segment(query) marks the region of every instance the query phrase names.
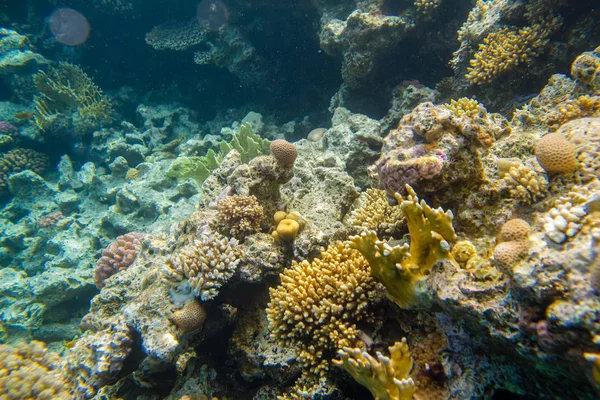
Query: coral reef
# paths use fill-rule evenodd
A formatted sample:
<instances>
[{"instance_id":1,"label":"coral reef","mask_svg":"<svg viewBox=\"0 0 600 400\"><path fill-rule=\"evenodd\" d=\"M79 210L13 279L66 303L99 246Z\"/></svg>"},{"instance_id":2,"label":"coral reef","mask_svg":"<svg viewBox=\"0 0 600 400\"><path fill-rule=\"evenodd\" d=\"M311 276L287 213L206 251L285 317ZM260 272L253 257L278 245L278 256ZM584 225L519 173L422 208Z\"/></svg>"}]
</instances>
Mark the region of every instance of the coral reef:
<instances>
[{"instance_id":1,"label":"coral reef","mask_svg":"<svg viewBox=\"0 0 600 400\"><path fill-rule=\"evenodd\" d=\"M575 171L578 167L576 150L576 146L564 138L561 133L556 132L543 136L536 144L535 149L535 153L538 163L549 173L569 173Z\"/></svg>"},{"instance_id":2,"label":"coral reef","mask_svg":"<svg viewBox=\"0 0 600 400\"><path fill-rule=\"evenodd\" d=\"M178 329L182 330L184 332L194 332L202 329L207 316L204 308L201 303L194 299L191 299L186 302L182 308L174 312L171 319Z\"/></svg>"},{"instance_id":3,"label":"coral reef","mask_svg":"<svg viewBox=\"0 0 600 400\"><path fill-rule=\"evenodd\" d=\"M136 232L132 232L125 235L119 236L116 241L110 244L107 248L102 251L102 256L97 262L94 278L96 285L99 289L104 287L104 281L118 272L126 269L134 262L137 255L137 251L141 243L142 234Z\"/></svg>"},{"instance_id":4,"label":"coral reef","mask_svg":"<svg viewBox=\"0 0 600 400\"><path fill-rule=\"evenodd\" d=\"M347 216L345 222L362 230L368 230L375 231L378 235L389 236L398 231L404 224L403 215L400 207L396 205L390 205L385 191L378 189L368 189L362 193L356 201L354 207Z\"/></svg>"},{"instance_id":5,"label":"coral reef","mask_svg":"<svg viewBox=\"0 0 600 400\"><path fill-rule=\"evenodd\" d=\"M164 50L168 49L178 51L182 51L199 44L205 41L208 30L194 18L186 23L179 23L170 21L154 27L145 37L146 43L157 50Z\"/></svg>"},{"instance_id":6,"label":"coral reef","mask_svg":"<svg viewBox=\"0 0 600 400\"><path fill-rule=\"evenodd\" d=\"M284 140L279 139L274 141L270 145L271 153L279 163L287 167L292 167L298 155L297 149L293 144L288 142Z\"/></svg>"}]
</instances>

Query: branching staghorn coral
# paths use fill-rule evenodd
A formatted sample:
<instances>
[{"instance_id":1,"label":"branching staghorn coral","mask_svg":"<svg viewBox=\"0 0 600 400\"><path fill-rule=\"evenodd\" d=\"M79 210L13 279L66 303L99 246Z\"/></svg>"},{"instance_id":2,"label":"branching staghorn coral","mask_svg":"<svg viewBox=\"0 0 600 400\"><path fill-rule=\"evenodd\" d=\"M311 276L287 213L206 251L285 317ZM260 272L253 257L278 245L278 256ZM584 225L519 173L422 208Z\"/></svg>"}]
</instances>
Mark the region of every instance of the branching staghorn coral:
<instances>
[{"instance_id":1,"label":"branching staghorn coral","mask_svg":"<svg viewBox=\"0 0 600 400\"><path fill-rule=\"evenodd\" d=\"M402 212L399 206L389 204L386 191L378 189L368 189L360 195L356 202L357 207L351 211L346 221L350 225L358 227L361 229L376 231L378 234L388 236L399 230L403 224L404 220Z\"/></svg>"},{"instance_id":2,"label":"branching staghorn coral","mask_svg":"<svg viewBox=\"0 0 600 400\"><path fill-rule=\"evenodd\" d=\"M328 371L330 361L339 349L346 347L360 347L359 331L355 323L371 321L372 316L368 308L370 297L373 293L376 283L371 276L369 265L359 252L348 247L347 243L339 242L323 250L320 257L311 261L293 262L292 266L281 274L281 285L270 289L270 301L267 308L267 314L271 335L283 345L295 348L297 352L297 359L304 372L297 385L312 385Z\"/></svg>"},{"instance_id":3,"label":"branching staghorn coral","mask_svg":"<svg viewBox=\"0 0 600 400\"><path fill-rule=\"evenodd\" d=\"M453 216L451 211L444 212L441 208L433 209L422 200L420 201L412 188L407 184L406 188L408 195L405 200L402 196L397 195L400 206L406 218L411 241L410 245L397 246L393 247L379 240L373 231L364 232L360 235L351 237L351 247L359 250L368 261L371 268L371 274L387 288L388 294L399 306L403 307L414 302L416 284L430 272L435 263L439 260L452 260L449 242L457 239L452 224Z\"/></svg>"},{"instance_id":4,"label":"branching staghorn coral","mask_svg":"<svg viewBox=\"0 0 600 400\"><path fill-rule=\"evenodd\" d=\"M216 232L204 233L199 239L195 240L189 245L177 251L167 262L168 270L168 275L178 280L188 279L196 295L203 301L209 300L217 296L220 287L224 284L233 276L240 261L237 239L225 237Z\"/></svg>"},{"instance_id":5,"label":"branching staghorn coral","mask_svg":"<svg viewBox=\"0 0 600 400\"><path fill-rule=\"evenodd\" d=\"M359 383L369 389L375 400L412 400L415 389L415 383L409 376L413 363L405 337L401 341L388 348L391 356L387 357L377 351L377 359L358 348L345 348L339 351L338 355L341 360L332 360L335 365L346 370Z\"/></svg>"},{"instance_id":6,"label":"branching staghorn coral","mask_svg":"<svg viewBox=\"0 0 600 400\"><path fill-rule=\"evenodd\" d=\"M39 92L33 99L35 110L34 119L38 127L43 130L47 130L59 116L76 113L83 119L95 122L111 121L112 108L110 100L105 96L100 88L94 84L92 80L80 67L62 61L57 68L52 68L48 73L41 71L34 75L34 83Z\"/></svg>"}]
</instances>

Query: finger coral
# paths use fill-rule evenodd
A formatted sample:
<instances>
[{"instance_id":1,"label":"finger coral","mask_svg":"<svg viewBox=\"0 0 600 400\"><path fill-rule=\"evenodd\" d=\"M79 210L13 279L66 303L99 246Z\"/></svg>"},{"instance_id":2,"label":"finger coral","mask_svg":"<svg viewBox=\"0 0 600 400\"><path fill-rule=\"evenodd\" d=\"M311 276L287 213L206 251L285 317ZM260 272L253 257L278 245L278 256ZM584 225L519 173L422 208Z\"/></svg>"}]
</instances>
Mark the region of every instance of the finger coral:
<instances>
[{"instance_id":1,"label":"finger coral","mask_svg":"<svg viewBox=\"0 0 600 400\"><path fill-rule=\"evenodd\" d=\"M37 341L33 341L29 343L20 343L13 346L5 344L0 344L0 398L4 400L22 400L26 399L47 400L70 400L76 397L60 371L60 358L58 354L49 352L44 343Z\"/></svg>"},{"instance_id":2,"label":"finger coral","mask_svg":"<svg viewBox=\"0 0 600 400\"><path fill-rule=\"evenodd\" d=\"M358 323L372 320L372 316L369 310L369 300L376 284L371 276L369 265L359 252L349 248L345 243L339 242L322 251L320 257L311 261L293 262L292 266L281 274L281 285L270 289L270 299L267 309L267 314L271 336L282 344L296 349L298 362L304 369L302 379L314 383L317 377L324 375L328 369L329 361L339 348L360 346Z\"/></svg>"},{"instance_id":3,"label":"finger coral","mask_svg":"<svg viewBox=\"0 0 600 400\"><path fill-rule=\"evenodd\" d=\"M406 339L404 338L387 349L391 356L387 357L378 352L376 358L357 348L344 348L338 352L339 360L332 360L335 365L344 369L359 383L369 389L375 400L412 400L416 389L413 379L409 377L413 363Z\"/></svg>"},{"instance_id":4,"label":"finger coral","mask_svg":"<svg viewBox=\"0 0 600 400\"><path fill-rule=\"evenodd\" d=\"M381 235L390 235L398 230L404 224L404 218L401 210L398 205L390 205L385 191L378 189L368 189L361 194L355 203L356 207L350 213L346 220L346 223L367 230L372 230Z\"/></svg>"},{"instance_id":5,"label":"finger coral","mask_svg":"<svg viewBox=\"0 0 600 400\"><path fill-rule=\"evenodd\" d=\"M594 196L597 190L592 187L577 187L565 195L557 198L552 208L543 216L544 228L547 237L555 243L562 243L578 234L582 229L586 223L586 218L588 215L588 209L586 205Z\"/></svg>"},{"instance_id":6,"label":"finger coral","mask_svg":"<svg viewBox=\"0 0 600 400\"><path fill-rule=\"evenodd\" d=\"M196 239L189 245L179 250L168 260L167 264L171 276L179 280L188 279L196 295L203 301L209 300L217 296L220 287L228 281L234 274L240 261L237 239L225 237L216 232L202 234L201 239Z\"/></svg>"},{"instance_id":7,"label":"finger coral","mask_svg":"<svg viewBox=\"0 0 600 400\"><path fill-rule=\"evenodd\" d=\"M8 194L8 179L11 174L26 170L30 170L41 175L46 170L48 162L48 156L30 149L23 149L19 148L10 151L10 152L0 155L0 196Z\"/></svg>"},{"instance_id":8,"label":"finger coral","mask_svg":"<svg viewBox=\"0 0 600 400\"><path fill-rule=\"evenodd\" d=\"M511 196L516 199L527 203L531 203L541 198L546 194L548 187L548 181L544 174L539 174L522 164L520 160L508 159L498 159L498 174L508 186Z\"/></svg>"},{"instance_id":9,"label":"finger coral","mask_svg":"<svg viewBox=\"0 0 600 400\"><path fill-rule=\"evenodd\" d=\"M411 187L407 185L408 195L406 199L398 195L401 208L406 218L410 237L410 245L398 246L392 246L379 240L374 232L370 231L364 232L358 236L351 237L351 246L359 250L368 261L371 268L371 274L387 288L388 294L399 306L403 307L414 302L416 285L424 277L429 274L435 263L439 260L453 260L448 242L456 240L456 236L452 224L453 216L450 211L445 212L441 209L432 209L424 201L419 199Z\"/></svg>"},{"instance_id":10,"label":"finger coral","mask_svg":"<svg viewBox=\"0 0 600 400\"><path fill-rule=\"evenodd\" d=\"M102 256L97 262L94 278L96 285L99 289L105 286L105 280L120 271L127 269L135 260L137 256L137 252L141 243L140 241L143 235L134 231L125 235L119 236L116 241L110 244L107 248L102 251Z\"/></svg>"},{"instance_id":11,"label":"finger coral","mask_svg":"<svg viewBox=\"0 0 600 400\"><path fill-rule=\"evenodd\" d=\"M258 202L255 196L245 196L235 195L226 197L218 203L217 225L224 229L227 233L236 238L242 240L247 236L260 231L264 218L264 212L262 207Z\"/></svg>"}]
</instances>

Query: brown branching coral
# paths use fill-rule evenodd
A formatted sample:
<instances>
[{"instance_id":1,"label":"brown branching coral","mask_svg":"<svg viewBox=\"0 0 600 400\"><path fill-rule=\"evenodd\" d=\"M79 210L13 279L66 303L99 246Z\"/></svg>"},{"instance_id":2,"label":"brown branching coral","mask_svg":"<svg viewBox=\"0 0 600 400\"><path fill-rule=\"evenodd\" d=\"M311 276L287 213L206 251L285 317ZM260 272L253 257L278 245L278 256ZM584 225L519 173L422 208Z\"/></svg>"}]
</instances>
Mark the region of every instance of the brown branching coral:
<instances>
[{"instance_id":1,"label":"brown branching coral","mask_svg":"<svg viewBox=\"0 0 600 400\"><path fill-rule=\"evenodd\" d=\"M233 237L242 240L247 236L260 231L261 225L264 219L264 214L263 207L260 205L255 196L249 196L234 195L225 198L218 203L217 224Z\"/></svg>"},{"instance_id":2,"label":"brown branching coral","mask_svg":"<svg viewBox=\"0 0 600 400\"><path fill-rule=\"evenodd\" d=\"M7 153L0 155L0 196L8 194L8 179L11 174L26 170L30 170L41 175L47 167L48 161L48 156L30 149L24 149L18 148Z\"/></svg>"},{"instance_id":3,"label":"brown branching coral","mask_svg":"<svg viewBox=\"0 0 600 400\"><path fill-rule=\"evenodd\" d=\"M519 159L498 159L498 175L507 185L511 196L516 199L525 203L531 203L545 196L548 189L548 181L544 174L540 174L522 164Z\"/></svg>"},{"instance_id":4,"label":"brown branching coral","mask_svg":"<svg viewBox=\"0 0 600 400\"><path fill-rule=\"evenodd\" d=\"M293 266L281 274L281 284L270 290L270 300L267 311L270 332L273 337L285 346L290 346L296 349L298 362L304 368L302 380L314 383L317 377L324 375L329 367L329 361L335 354L337 350L346 347L360 347L359 331L355 323L372 320L368 305L376 284L370 273L369 265L359 252L349 248L346 243L339 242L322 251L320 257L311 261L293 262Z\"/></svg>"},{"instance_id":5,"label":"brown branching coral","mask_svg":"<svg viewBox=\"0 0 600 400\"><path fill-rule=\"evenodd\" d=\"M381 235L388 236L399 230L403 226L404 220L402 212L398 205L390 205L386 191L378 189L369 189L360 195L356 202L356 207L350 213L346 221L350 225L366 230L372 230Z\"/></svg>"},{"instance_id":6,"label":"brown branching coral","mask_svg":"<svg viewBox=\"0 0 600 400\"><path fill-rule=\"evenodd\" d=\"M188 279L196 295L203 301L209 300L217 296L220 287L224 284L233 276L240 261L237 239L225 237L216 232L202 234L200 239L195 240L189 245L179 250L167 261L168 273L177 280Z\"/></svg>"},{"instance_id":7,"label":"brown branching coral","mask_svg":"<svg viewBox=\"0 0 600 400\"><path fill-rule=\"evenodd\" d=\"M142 236L140 233L132 232L125 235L119 236L116 241L110 244L107 248L102 251L102 256L97 263L94 279L98 288L102 288L106 279L120 271L127 269L135 260Z\"/></svg>"},{"instance_id":8,"label":"brown branching coral","mask_svg":"<svg viewBox=\"0 0 600 400\"><path fill-rule=\"evenodd\" d=\"M21 400L25 399L48 400L70 400L76 397L60 371L59 366L60 359L58 354L49 352L44 343L37 341L33 341L29 343L20 343L13 346L5 344L0 344L0 398L4 400Z\"/></svg>"}]
</instances>

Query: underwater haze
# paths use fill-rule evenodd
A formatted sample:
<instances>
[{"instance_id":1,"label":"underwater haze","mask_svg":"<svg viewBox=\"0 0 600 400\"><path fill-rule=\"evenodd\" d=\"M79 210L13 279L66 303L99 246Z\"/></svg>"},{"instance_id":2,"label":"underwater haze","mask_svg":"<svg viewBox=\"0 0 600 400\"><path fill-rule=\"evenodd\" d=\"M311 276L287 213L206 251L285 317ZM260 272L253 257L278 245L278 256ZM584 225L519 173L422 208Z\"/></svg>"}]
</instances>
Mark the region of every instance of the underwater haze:
<instances>
[{"instance_id":1,"label":"underwater haze","mask_svg":"<svg viewBox=\"0 0 600 400\"><path fill-rule=\"evenodd\" d=\"M597 0L0 0L0 400L385 400L540 399L591 400L600 398L600 8Z\"/></svg>"}]
</instances>

